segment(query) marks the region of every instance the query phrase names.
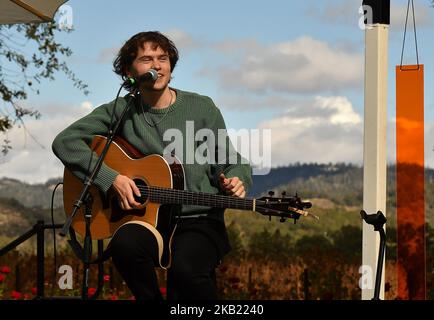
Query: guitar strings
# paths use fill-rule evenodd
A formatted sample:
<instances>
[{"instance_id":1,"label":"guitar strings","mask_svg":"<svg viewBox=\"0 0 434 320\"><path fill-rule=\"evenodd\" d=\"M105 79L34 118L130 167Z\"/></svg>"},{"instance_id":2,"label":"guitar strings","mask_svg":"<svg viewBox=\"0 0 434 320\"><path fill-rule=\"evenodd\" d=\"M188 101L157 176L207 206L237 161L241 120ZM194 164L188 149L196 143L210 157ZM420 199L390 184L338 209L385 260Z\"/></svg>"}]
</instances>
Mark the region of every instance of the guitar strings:
<instances>
[{"instance_id":1,"label":"guitar strings","mask_svg":"<svg viewBox=\"0 0 434 320\"><path fill-rule=\"evenodd\" d=\"M173 201L177 200L183 202L182 199L189 204L198 204L199 201L205 202L210 205L215 205L219 204L227 207L233 204L233 208L243 208L252 209L253 205L253 200L251 199L237 198L229 196L187 191L186 190L170 189L165 189L156 187L142 186L138 186L138 188L141 192L145 192L149 198L158 197Z\"/></svg>"},{"instance_id":2,"label":"guitar strings","mask_svg":"<svg viewBox=\"0 0 434 320\"><path fill-rule=\"evenodd\" d=\"M246 209L252 209L253 205L253 199L235 198L235 197L198 192L193 192L185 190L173 189L156 187L142 186L138 186L139 190L143 191L149 195L149 198L156 197L172 203L180 203L196 205L204 205L197 203L201 201L212 207L218 207L218 205L225 208ZM256 206L266 205L268 202L261 200L256 200ZM268 208L267 207L267 210L278 213L281 211ZM290 205L293 206L298 207L296 203Z\"/></svg>"},{"instance_id":3,"label":"guitar strings","mask_svg":"<svg viewBox=\"0 0 434 320\"><path fill-rule=\"evenodd\" d=\"M205 200L211 201L236 202L241 202L244 204L249 204L253 205L253 199L247 198L238 198L230 196L224 195L213 194L198 192L194 192L186 190L174 189L156 187L142 186L138 186L139 190L149 193L150 190L153 196L158 196L177 199L184 198L182 199L189 198L190 201L200 196L203 198L208 197L209 198ZM267 204L267 202L263 200L256 199L256 204ZM295 203L291 206L297 206Z\"/></svg>"},{"instance_id":4,"label":"guitar strings","mask_svg":"<svg viewBox=\"0 0 434 320\"><path fill-rule=\"evenodd\" d=\"M236 209L253 210L253 199L238 198L224 195L220 195L198 192L194 192L186 190L173 189L157 187L142 186L138 186L138 188L142 194L141 196L143 199L143 192L152 201L154 197L157 198L157 202L166 202L172 204L185 204L205 206ZM264 207L263 209L266 210L265 215L281 216L285 215L285 211L278 210ZM267 205L267 201L261 200L256 200L256 208L260 209L263 205ZM291 206L299 207L295 203ZM292 217L286 216L288 218Z\"/></svg>"},{"instance_id":5,"label":"guitar strings","mask_svg":"<svg viewBox=\"0 0 434 320\"><path fill-rule=\"evenodd\" d=\"M235 198L235 197L198 192L193 192L185 190L173 189L156 187L142 186L138 186L139 190L148 194L149 198L161 196L159 200L163 199L172 203L176 200L179 201L174 203L183 203L201 205L196 202L202 201L207 203L210 207L217 207L218 204L225 208L244 209L253 209L253 199ZM284 211L268 208L263 208L267 210L267 214L280 216ZM258 208L262 205L266 205L268 202L261 200L256 200L256 207ZM198 199L198 196L208 197L208 199ZM194 200L196 203L190 202Z\"/></svg>"},{"instance_id":6,"label":"guitar strings","mask_svg":"<svg viewBox=\"0 0 434 320\"><path fill-rule=\"evenodd\" d=\"M206 202L209 204L233 204L237 207L253 207L253 200L247 199L235 198L231 198L227 196L218 195L202 193L194 193L183 190L176 190L153 188L145 187L145 189L141 188L141 190L149 194L149 197L161 197L165 199L172 200L184 200L196 204L201 201Z\"/></svg>"}]
</instances>

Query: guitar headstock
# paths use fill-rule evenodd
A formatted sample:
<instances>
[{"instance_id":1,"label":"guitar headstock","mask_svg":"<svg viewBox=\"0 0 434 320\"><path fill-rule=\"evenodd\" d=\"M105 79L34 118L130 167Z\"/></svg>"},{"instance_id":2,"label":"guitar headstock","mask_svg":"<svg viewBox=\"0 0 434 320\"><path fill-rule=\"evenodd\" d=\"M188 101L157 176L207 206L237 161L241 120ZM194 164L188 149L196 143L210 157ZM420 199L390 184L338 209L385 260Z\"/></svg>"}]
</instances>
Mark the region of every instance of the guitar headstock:
<instances>
[{"instance_id":1,"label":"guitar headstock","mask_svg":"<svg viewBox=\"0 0 434 320\"><path fill-rule=\"evenodd\" d=\"M266 216L269 216L270 220L272 216L280 217L280 222L285 222L287 218L294 219L294 223L302 216L312 216L318 219L320 219L305 210L312 207L311 202L307 201L303 201L298 195L287 197L286 192L282 192L281 197L274 197L274 191L269 191L267 196L256 199L256 203L255 210L256 211Z\"/></svg>"}]
</instances>

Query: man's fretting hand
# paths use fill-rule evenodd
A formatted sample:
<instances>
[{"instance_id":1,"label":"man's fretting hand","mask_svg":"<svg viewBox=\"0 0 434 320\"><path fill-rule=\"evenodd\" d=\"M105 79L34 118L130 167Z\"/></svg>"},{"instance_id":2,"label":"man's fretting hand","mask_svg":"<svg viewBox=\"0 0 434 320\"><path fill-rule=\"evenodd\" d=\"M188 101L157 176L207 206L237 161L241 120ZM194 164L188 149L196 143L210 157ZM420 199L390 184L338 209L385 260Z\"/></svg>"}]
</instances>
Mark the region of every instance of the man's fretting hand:
<instances>
[{"instance_id":1,"label":"man's fretting hand","mask_svg":"<svg viewBox=\"0 0 434 320\"><path fill-rule=\"evenodd\" d=\"M224 174L222 172L219 177L219 180L221 188L229 195L235 196L240 198L244 198L246 195L246 193L243 182L238 177L226 178Z\"/></svg>"}]
</instances>

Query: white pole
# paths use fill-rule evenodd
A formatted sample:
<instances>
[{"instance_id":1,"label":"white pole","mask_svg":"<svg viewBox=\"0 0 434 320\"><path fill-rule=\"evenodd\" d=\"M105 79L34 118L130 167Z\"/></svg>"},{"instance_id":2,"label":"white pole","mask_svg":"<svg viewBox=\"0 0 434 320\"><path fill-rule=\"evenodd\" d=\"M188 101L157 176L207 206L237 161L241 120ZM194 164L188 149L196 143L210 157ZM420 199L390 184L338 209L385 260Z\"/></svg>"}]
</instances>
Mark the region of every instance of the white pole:
<instances>
[{"instance_id":1,"label":"white pole","mask_svg":"<svg viewBox=\"0 0 434 320\"><path fill-rule=\"evenodd\" d=\"M379 13L375 11L377 7L373 6L373 23L366 26L365 31L365 92L364 115L364 149L363 160L364 164L363 203L363 209L369 214L375 213L380 209L386 216L386 138L387 116L387 85L389 12L384 12L384 5L390 4L390 0L386 1L377 0L383 10ZM374 231L374 227L363 222L362 269L362 300L372 299L374 295L375 281L380 239L378 232ZM383 264L380 294L380 299L384 299L385 268Z\"/></svg>"}]
</instances>

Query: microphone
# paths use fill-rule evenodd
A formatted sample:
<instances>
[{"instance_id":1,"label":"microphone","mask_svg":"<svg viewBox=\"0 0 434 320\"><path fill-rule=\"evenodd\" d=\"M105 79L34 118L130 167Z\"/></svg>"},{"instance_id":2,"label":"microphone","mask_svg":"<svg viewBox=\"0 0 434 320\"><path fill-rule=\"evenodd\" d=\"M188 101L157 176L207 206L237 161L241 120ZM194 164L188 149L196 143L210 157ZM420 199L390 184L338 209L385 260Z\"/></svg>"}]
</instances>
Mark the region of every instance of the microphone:
<instances>
[{"instance_id":1,"label":"microphone","mask_svg":"<svg viewBox=\"0 0 434 320\"><path fill-rule=\"evenodd\" d=\"M158 73L157 71L153 69L149 69L147 72L135 78L133 77L129 77L126 81L125 79L124 85L128 84L131 85L137 85L143 82L152 81L156 81L158 77Z\"/></svg>"}]
</instances>

